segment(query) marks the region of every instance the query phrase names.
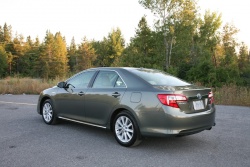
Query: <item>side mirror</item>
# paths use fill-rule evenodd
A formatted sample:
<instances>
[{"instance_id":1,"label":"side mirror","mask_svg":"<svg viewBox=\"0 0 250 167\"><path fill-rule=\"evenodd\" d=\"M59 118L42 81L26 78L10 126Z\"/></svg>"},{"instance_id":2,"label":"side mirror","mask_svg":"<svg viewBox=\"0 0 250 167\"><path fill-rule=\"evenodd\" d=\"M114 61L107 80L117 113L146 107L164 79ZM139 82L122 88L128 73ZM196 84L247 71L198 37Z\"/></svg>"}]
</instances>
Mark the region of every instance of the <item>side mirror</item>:
<instances>
[{"instance_id":1,"label":"side mirror","mask_svg":"<svg viewBox=\"0 0 250 167\"><path fill-rule=\"evenodd\" d=\"M57 87L62 88L64 88L66 83L67 82L59 82L57 85Z\"/></svg>"}]
</instances>

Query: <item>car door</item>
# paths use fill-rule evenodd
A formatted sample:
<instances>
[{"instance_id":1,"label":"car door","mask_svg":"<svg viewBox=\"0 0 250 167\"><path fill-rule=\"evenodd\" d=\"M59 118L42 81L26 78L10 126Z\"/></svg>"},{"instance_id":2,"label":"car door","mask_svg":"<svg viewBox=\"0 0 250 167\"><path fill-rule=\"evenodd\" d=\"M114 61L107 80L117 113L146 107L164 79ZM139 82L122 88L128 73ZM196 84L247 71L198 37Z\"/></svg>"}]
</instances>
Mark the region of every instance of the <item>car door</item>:
<instances>
[{"instance_id":1,"label":"car door","mask_svg":"<svg viewBox=\"0 0 250 167\"><path fill-rule=\"evenodd\" d=\"M88 86L96 71L85 71L69 79L66 83L66 84L65 88L61 88L59 92L57 93L56 98L56 107L58 111L58 116L64 117L77 120L84 121L84 106L85 94L88 88Z\"/></svg>"},{"instance_id":2,"label":"car door","mask_svg":"<svg viewBox=\"0 0 250 167\"><path fill-rule=\"evenodd\" d=\"M118 74L116 71L99 71L99 72L94 82L92 87L88 89L85 95L85 113L86 121L94 124L101 125L105 125L107 122L113 109L116 105L118 105L126 90L126 85L122 79Z\"/></svg>"}]
</instances>

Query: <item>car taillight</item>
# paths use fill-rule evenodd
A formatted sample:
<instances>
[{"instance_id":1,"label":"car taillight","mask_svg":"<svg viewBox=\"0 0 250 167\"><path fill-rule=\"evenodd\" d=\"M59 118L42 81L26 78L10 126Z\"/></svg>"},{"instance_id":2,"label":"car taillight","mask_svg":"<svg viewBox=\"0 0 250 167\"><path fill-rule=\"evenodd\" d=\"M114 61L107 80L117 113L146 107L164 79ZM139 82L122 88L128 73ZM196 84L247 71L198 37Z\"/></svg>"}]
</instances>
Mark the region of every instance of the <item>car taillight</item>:
<instances>
[{"instance_id":1,"label":"car taillight","mask_svg":"<svg viewBox=\"0 0 250 167\"><path fill-rule=\"evenodd\" d=\"M212 90L211 93L210 91L208 95L209 103L209 104L213 104L214 102L214 98Z\"/></svg>"},{"instance_id":2,"label":"car taillight","mask_svg":"<svg viewBox=\"0 0 250 167\"><path fill-rule=\"evenodd\" d=\"M158 94L157 96L161 103L167 106L170 106L175 108L179 108L178 103L176 102L186 101L187 101L187 100L186 96L177 94Z\"/></svg>"}]
</instances>

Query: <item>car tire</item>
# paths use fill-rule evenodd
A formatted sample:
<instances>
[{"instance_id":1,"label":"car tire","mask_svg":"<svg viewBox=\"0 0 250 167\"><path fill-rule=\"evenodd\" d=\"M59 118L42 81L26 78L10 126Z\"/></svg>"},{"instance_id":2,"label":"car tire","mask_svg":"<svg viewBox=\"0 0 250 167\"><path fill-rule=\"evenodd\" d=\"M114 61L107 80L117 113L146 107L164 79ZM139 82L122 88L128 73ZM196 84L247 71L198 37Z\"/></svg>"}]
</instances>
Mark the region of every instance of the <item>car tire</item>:
<instances>
[{"instance_id":1,"label":"car tire","mask_svg":"<svg viewBox=\"0 0 250 167\"><path fill-rule=\"evenodd\" d=\"M139 128L133 116L127 111L123 111L116 115L116 116L113 123L113 131L115 138L120 145L127 147L139 145L141 142L141 140Z\"/></svg>"},{"instance_id":2,"label":"car tire","mask_svg":"<svg viewBox=\"0 0 250 167\"><path fill-rule=\"evenodd\" d=\"M45 100L42 106L42 117L45 123L51 125L52 125L57 123L57 119L53 105L52 101L50 99L46 99L48 100Z\"/></svg>"}]
</instances>

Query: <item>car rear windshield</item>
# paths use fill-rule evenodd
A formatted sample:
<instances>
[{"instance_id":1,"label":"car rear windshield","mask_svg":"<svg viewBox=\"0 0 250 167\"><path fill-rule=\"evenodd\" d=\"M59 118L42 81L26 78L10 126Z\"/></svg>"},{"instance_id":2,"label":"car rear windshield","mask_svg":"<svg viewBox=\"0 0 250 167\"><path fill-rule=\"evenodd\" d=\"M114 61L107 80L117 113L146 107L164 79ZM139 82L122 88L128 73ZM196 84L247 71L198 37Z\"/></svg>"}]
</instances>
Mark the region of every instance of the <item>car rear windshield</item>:
<instances>
[{"instance_id":1,"label":"car rear windshield","mask_svg":"<svg viewBox=\"0 0 250 167\"><path fill-rule=\"evenodd\" d=\"M146 69L140 68L142 69L127 69L131 72L135 74L143 79L152 85L163 86L161 85L168 86L183 86L190 85L190 83L188 83L180 79L163 72L158 70Z\"/></svg>"}]
</instances>

